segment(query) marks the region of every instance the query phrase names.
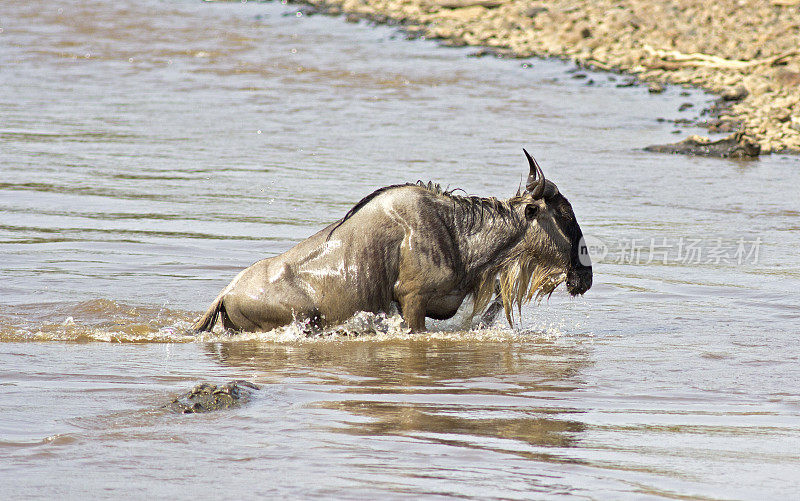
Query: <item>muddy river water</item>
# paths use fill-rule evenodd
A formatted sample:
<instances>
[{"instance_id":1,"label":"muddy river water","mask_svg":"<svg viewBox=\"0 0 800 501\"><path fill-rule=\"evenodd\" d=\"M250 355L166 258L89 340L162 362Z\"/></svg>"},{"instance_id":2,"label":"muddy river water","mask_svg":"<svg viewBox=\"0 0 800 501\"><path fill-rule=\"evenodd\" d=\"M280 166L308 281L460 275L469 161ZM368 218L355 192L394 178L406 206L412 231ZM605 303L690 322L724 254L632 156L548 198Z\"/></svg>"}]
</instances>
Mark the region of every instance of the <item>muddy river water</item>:
<instances>
[{"instance_id":1,"label":"muddy river water","mask_svg":"<svg viewBox=\"0 0 800 501\"><path fill-rule=\"evenodd\" d=\"M624 77L584 72L561 62L468 57L473 50L445 48L424 40L408 41L396 29L296 13L292 5L247 2L65 0L57 2L0 0L0 494L4 499L158 497L401 499L661 498L784 499L800 495L800 201L800 159L781 155L743 162L651 154L641 147L677 140L672 119L697 117L709 97L674 87L655 97L642 86L624 87ZM350 335L304 338L295 326L264 334L192 336L187 326L240 269L263 257L277 254L336 219L377 186L423 179L481 195L512 196L527 168L520 148L527 147L571 202L595 255L594 286L584 297L572 299L561 289L540 304L527 305L513 330L501 321L489 329L473 330L463 318L428 324L430 334L409 335L395 317L359 316L345 326ZM218 413L175 415L160 407L201 380L217 383L247 378L263 387L247 406Z\"/></svg>"}]
</instances>

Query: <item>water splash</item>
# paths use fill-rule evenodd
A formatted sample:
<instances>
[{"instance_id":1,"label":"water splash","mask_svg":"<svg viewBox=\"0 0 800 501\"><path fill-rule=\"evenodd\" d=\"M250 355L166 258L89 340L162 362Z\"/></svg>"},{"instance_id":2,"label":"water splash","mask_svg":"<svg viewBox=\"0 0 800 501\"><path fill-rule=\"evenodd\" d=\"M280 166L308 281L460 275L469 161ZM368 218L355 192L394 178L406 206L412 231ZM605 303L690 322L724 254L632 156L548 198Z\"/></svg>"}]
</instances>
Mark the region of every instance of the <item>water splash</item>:
<instances>
[{"instance_id":1,"label":"water splash","mask_svg":"<svg viewBox=\"0 0 800 501\"><path fill-rule=\"evenodd\" d=\"M352 342L380 342L424 340L504 342L542 337L553 338L562 335L568 329L563 320L556 322L546 318L522 330L509 328L505 323L499 321L488 327L478 325L476 320L470 322L466 315L457 315L449 321L428 321L428 333L413 333L405 325L398 312L382 313L359 312L343 323L334 327L318 328L300 320L267 332L230 332L218 325L212 332L194 333L191 329L194 313L160 307L127 305L116 301L97 299L80 303L21 306L6 313L0 320L0 342L35 342L48 341L71 342L144 343L240 342L258 341L277 343Z\"/></svg>"}]
</instances>

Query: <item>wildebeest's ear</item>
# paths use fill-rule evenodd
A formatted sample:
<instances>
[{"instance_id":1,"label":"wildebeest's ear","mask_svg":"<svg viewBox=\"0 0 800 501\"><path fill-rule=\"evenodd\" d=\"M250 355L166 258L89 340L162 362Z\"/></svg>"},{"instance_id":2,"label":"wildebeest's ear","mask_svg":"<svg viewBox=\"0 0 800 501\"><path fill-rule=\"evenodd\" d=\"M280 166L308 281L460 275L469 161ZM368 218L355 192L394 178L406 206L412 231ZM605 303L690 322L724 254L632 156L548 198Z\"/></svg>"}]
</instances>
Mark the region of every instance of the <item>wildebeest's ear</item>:
<instances>
[{"instance_id":1,"label":"wildebeest's ear","mask_svg":"<svg viewBox=\"0 0 800 501\"><path fill-rule=\"evenodd\" d=\"M537 214L539 209L537 205L535 204L527 204L525 208L525 217L529 220L531 220L535 218Z\"/></svg>"}]
</instances>

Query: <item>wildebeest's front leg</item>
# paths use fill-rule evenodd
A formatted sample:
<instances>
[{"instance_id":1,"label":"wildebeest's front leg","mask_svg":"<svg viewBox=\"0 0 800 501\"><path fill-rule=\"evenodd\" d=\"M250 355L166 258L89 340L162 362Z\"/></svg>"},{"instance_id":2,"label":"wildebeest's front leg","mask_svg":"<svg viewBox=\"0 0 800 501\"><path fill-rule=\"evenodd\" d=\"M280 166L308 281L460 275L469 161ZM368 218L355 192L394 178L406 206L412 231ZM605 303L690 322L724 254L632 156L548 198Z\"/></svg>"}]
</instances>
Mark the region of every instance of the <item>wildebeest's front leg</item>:
<instances>
[{"instance_id":1,"label":"wildebeest's front leg","mask_svg":"<svg viewBox=\"0 0 800 501\"><path fill-rule=\"evenodd\" d=\"M410 293L398 299L402 315L404 320L412 332L426 331L425 321L426 303L424 298L419 294Z\"/></svg>"},{"instance_id":2,"label":"wildebeest's front leg","mask_svg":"<svg viewBox=\"0 0 800 501\"><path fill-rule=\"evenodd\" d=\"M498 313L504 308L499 281L498 279L495 284L494 298L490 303L481 316L480 322L479 323L480 327L485 328L490 326L494 321Z\"/></svg>"},{"instance_id":3,"label":"wildebeest's front leg","mask_svg":"<svg viewBox=\"0 0 800 501\"><path fill-rule=\"evenodd\" d=\"M412 331L425 331L425 316L431 316L438 318L449 318L452 314L440 314L448 308L442 306L450 303L446 299L453 291L453 274L442 268L436 269L430 265L426 271L416 263L411 263L407 259L395 285L394 296L399 304L403 318ZM463 294L455 304L454 313L463 298ZM432 306L433 310L429 311Z\"/></svg>"},{"instance_id":4,"label":"wildebeest's front leg","mask_svg":"<svg viewBox=\"0 0 800 501\"><path fill-rule=\"evenodd\" d=\"M491 326L495 319L498 313L503 309L503 304L502 299L499 295L494 298L481 316L479 324L483 328Z\"/></svg>"},{"instance_id":5,"label":"wildebeest's front leg","mask_svg":"<svg viewBox=\"0 0 800 501\"><path fill-rule=\"evenodd\" d=\"M424 211L415 206L415 210L390 212L397 224L404 229L404 237L399 245L398 270L393 293L400 306L403 318L412 331L425 331L425 320L429 307L434 307L432 313L439 313L445 298L453 294L457 281L456 271L458 258L456 246L443 219Z\"/></svg>"}]
</instances>

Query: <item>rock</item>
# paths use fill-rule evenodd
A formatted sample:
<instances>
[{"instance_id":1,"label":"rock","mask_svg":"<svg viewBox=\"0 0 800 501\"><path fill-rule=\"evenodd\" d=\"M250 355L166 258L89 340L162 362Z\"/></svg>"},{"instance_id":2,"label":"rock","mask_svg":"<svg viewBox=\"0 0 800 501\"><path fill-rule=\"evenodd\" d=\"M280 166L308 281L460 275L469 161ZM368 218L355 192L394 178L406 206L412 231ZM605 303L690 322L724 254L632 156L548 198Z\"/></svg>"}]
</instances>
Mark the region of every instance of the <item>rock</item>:
<instances>
[{"instance_id":1,"label":"rock","mask_svg":"<svg viewBox=\"0 0 800 501\"><path fill-rule=\"evenodd\" d=\"M787 109L780 109L773 112L773 115L776 120L781 123L789 121L791 118L791 110Z\"/></svg>"},{"instance_id":2,"label":"rock","mask_svg":"<svg viewBox=\"0 0 800 501\"><path fill-rule=\"evenodd\" d=\"M800 86L800 72L797 72L784 69L780 69L776 74L776 79L779 84L784 87L788 88L792 88Z\"/></svg>"},{"instance_id":3,"label":"rock","mask_svg":"<svg viewBox=\"0 0 800 501\"><path fill-rule=\"evenodd\" d=\"M467 54L467 57L478 58L489 56L496 56L496 51L491 48L484 47L477 50Z\"/></svg>"},{"instance_id":4,"label":"rock","mask_svg":"<svg viewBox=\"0 0 800 501\"><path fill-rule=\"evenodd\" d=\"M655 94L662 93L665 91L665 87L661 83L655 82L651 82L648 87L648 91L651 93Z\"/></svg>"},{"instance_id":5,"label":"rock","mask_svg":"<svg viewBox=\"0 0 800 501\"><path fill-rule=\"evenodd\" d=\"M443 39L439 42L441 46L450 47L464 47L468 45L466 41L461 38L454 37L454 38Z\"/></svg>"},{"instance_id":6,"label":"rock","mask_svg":"<svg viewBox=\"0 0 800 501\"><path fill-rule=\"evenodd\" d=\"M694 107L695 106L691 103L690 103L686 102L688 103L682 103L677 110L681 112Z\"/></svg>"},{"instance_id":7,"label":"rock","mask_svg":"<svg viewBox=\"0 0 800 501\"><path fill-rule=\"evenodd\" d=\"M486 8L495 8L501 6L504 2L501 0L435 0L433 4L443 8L454 9L479 6Z\"/></svg>"},{"instance_id":8,"label":"rock","mask_svg":"<svg viewBox=\"0 0 800 501\"><path fill-rule=\"evenodd\" d=\"M484 17L487 11L483 6L475 6L460 8L447 11L446 15L448 19L454 19L462 23L468 23Z\"/></svg>"},{"instance_id":9,"label":"rock","mask_svg":"<svg viewBox=\"0 0 800 501\"><path fill-rule=\"evenodd\" d=\"M480 57L493 56L499 58L515 57L514 56L513 52L509 50L504 48L488 47L483 47L466 55L467 57L482 58Z\"/></svg>"},{"instance_id":10,"label":"rock","mask_svg":"<svg viewBox=\"0 0 800 501\"><path fill-rule=\"evenodd\" d=\"M734 87L726 89L721 95L722 99L726 101L739 101L747 97L749 93L743 85L739 85Z\"/></svg>"},{"instance_id":11,"label":"rock","mask_svg":"<svg viewBox=\"0 0 800 501\"><path fill-rule=\"evenodd\" d=\"M424 28L420 27L416 27L412 26L405 29L405 39L410 40L425 39L425 32Z\"/></svg>"},{"instance_id":12,"label":"rock","mask_svg":"<svg viewBox=\"0 0 800 501\"><path fill-rule=\"evenodd\" d=\"M708 138L695 135L676 143L663 145L652 145L644 149L651 152L672 153L702 156L730 158L754 158L760 156L761 148L759 144L750 138L745 136L743 132L737 132L723 139L716 141L712 141Z\"/></svg>"},{"instance_id":13,"label":"rock","mask_svg":"<svg viewBox=\"0 0 800 501\"><path fill-rule=\"evenodd\" d=\"M202 383L197 385L189 392L176 397L172 402L162 407L177 413L185 414L215 411L237 407L249 401L254 391L261 388L250 382L243 380L234 380L219 387L210 383Z\"/></svg>"},{"instance_id":14,"label":"rock","mask_svg":"<svg viewBox=\"0 0 800 501\"><path fill-rule=\"evenodd\" d=\"M548 8L543 6L534 6L526 9L523 13L524 16L531 18L536 18L540 13L548 12Z\"/></svg>"},{"instance_id":15,"label":"rock","mask_svg":"<svg viewBox=\"0 0 800 501\"><path fill-rule=\"evenodd\" d=\"M715 132L726 133L735 132L741 128L741 123L736 122L727 120L718 119L714 120L699 125L703 125L708 128L710 132Z\"/></svg>"}]
</instances>

